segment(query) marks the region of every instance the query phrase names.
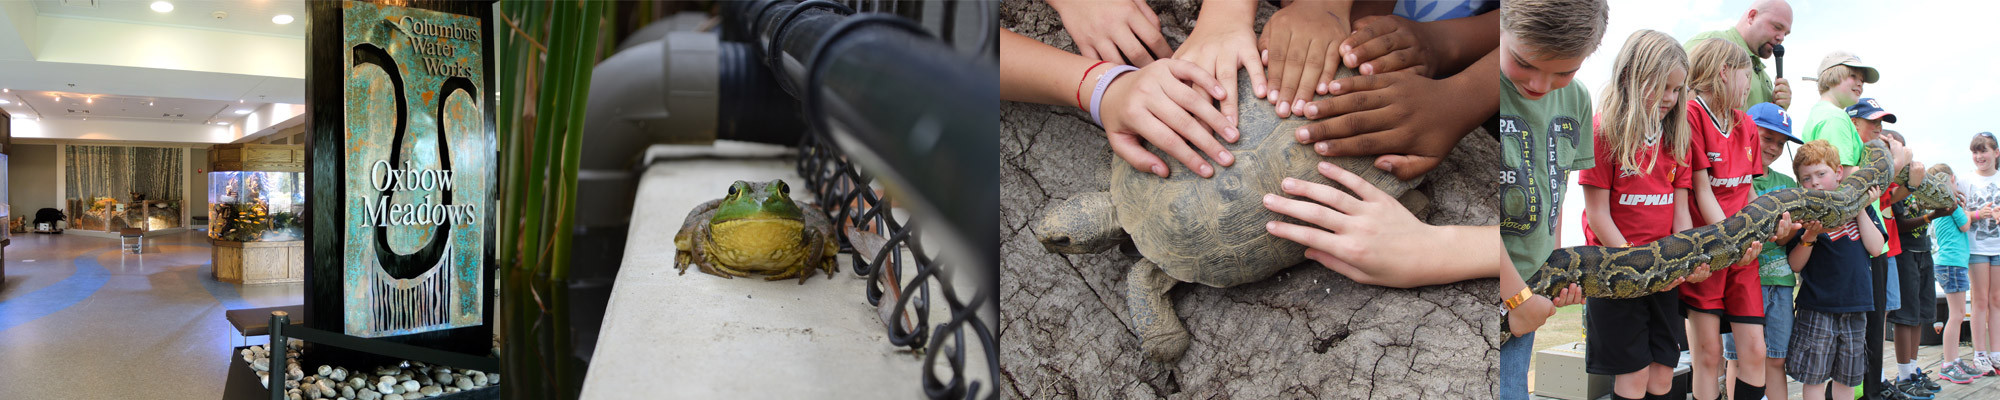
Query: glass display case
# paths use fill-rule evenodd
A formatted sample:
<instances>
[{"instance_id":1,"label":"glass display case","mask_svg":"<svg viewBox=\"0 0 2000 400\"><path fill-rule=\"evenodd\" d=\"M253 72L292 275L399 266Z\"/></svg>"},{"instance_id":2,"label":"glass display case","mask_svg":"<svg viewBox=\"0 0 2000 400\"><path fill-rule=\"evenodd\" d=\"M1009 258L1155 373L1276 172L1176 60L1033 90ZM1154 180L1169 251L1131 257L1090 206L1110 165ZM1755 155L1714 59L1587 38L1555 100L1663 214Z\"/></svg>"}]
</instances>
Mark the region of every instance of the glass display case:
<instances>
[{"instance_id":1,"label":"glass display case","mask_svg":"<svg viewBox=\"0 0 2000 400\"><path fill-rule=\"evenodd\" d=\"M304 239L301 216L304 212L304 180L301 172L237 171L216 171L209 174L208 202L209 206L209 234L211 238L239 242L294 241Z\"/></svg>"}]
</instances>

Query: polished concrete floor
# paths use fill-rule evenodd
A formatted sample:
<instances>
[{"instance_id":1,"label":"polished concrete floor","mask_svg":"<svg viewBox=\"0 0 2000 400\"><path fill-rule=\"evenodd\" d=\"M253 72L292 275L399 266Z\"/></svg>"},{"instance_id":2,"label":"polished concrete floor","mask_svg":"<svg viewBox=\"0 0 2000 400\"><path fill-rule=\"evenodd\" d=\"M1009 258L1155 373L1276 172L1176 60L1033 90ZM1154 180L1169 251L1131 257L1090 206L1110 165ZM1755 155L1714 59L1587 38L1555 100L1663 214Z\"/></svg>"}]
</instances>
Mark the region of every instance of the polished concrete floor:
<instances>
[{"instance_id":1,"label":"polished concrete floor","mask_svg":"<svg viewBox=\"0 0 2000 400\"><path fill-rule=\"evenodd\" d=\"M222 317L226 309L297 304L303 299L301 284L237 285L215 281L210 271L210 248L200 231L148 237L144 254L120 253L116 239L69 235L17 234L5 249L6 281L0 288L0 382L0 399L55 398L132 398L211 399L220 397L233 344L242 341Z\"/></svg>"}]
</instances>

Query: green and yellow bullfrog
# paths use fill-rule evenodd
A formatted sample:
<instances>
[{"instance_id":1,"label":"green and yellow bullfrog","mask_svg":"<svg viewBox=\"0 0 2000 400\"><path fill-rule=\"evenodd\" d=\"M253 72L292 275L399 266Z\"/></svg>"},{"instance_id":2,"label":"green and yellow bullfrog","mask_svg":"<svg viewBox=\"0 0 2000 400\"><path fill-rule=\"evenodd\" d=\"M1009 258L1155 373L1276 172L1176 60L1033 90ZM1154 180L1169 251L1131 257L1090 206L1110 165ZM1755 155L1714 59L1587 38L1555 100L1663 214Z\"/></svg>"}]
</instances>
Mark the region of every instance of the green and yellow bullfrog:
<instances>
[{"instance_id":1,"label":"green and yellow bullfrog","mask_svg":"<svg viewBox=\"0 0 2000 400\"><path fill-rule=\"evenodd\" d=\"M697 265L702 272L726 278L756 274L770 275L766 280L798 278L801 285L818 270L824 270L830 279L837 271L835 233L828 217L818 209L794 202L788 195L789 187L782 179L762 183L736 181L730 187L727 196L704 203L691 211L675 238L677 248L676 266L684 276L689 264Z\"/></svg>"}]
</instances>

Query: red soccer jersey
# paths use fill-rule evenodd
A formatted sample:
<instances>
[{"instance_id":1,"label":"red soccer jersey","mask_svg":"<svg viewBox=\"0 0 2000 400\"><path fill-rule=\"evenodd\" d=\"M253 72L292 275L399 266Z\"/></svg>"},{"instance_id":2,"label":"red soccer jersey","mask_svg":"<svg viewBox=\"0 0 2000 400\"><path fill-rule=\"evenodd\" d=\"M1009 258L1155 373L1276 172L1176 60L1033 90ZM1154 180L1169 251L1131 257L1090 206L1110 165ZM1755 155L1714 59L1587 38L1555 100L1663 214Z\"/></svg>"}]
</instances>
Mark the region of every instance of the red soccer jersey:
<instances>
[{"instance_id":1,"label":"red soccer jersey","mask_svg":"<svg viewBox=\"0 0 2000 400\"><path fill-rule=\"evenodd\" d=\"M1760 132L1747 113L1739 110L1722 110L1721 117L1728 118L1733 115L1737 124L1728 132L1721 131L1721 123L1712 117L1705 102L1698 98L1688 101L1687 116L1693 138L1687 159L1692 171L1708 170L1710 188L1725 217L1734 215L1749 202L1753 194L1752 180L1763 172ZM1706 225L1698 205L1691 201L1688 205L1694 226Z\"/></svg>"},{"instance_id":2,"label":"red soccer jersey","mask_svg":"<svg viewBox=\"0 0 2000 400\"><path fill-rule=\"evenodd\" d=\"M1636 157L1638 166L1643 167L1650 160L1654 160L1651 170L1642 171L1621 168L1600 129L1593 129L1598 135L1593 142L1596 165L1579 173L1578 184L1609 190L1611 198L1608 212L1626 241L1633 246L1643 245L1672 234L1672 224L1675 189L1691 188L1690 168L1684 163L1670 156L1661 141L1645 144ZM1589 210L1581 220L1585 225L1584 234L1587 245L1601 245L1594 232L1588 227Z\"/></svg>"},{"instance_id":3,"label":"red soccer jersey","mask_svg":"<svg viewBox=\"0 0 2000 400\"><path fill-rule=\"evenodd\" d=\"M1879 203L1878 215L1885 217L1880 219L1883 227L1888 234L1884 235L1888 250L1884 253L1882 257L1893 257L1899 255L1902 251L1900 243L1900 235L1894 233L1899 232L1891 209L1890 195L1901 185L1892 183L1883 190Z\"/></svg>"}]
</instances>

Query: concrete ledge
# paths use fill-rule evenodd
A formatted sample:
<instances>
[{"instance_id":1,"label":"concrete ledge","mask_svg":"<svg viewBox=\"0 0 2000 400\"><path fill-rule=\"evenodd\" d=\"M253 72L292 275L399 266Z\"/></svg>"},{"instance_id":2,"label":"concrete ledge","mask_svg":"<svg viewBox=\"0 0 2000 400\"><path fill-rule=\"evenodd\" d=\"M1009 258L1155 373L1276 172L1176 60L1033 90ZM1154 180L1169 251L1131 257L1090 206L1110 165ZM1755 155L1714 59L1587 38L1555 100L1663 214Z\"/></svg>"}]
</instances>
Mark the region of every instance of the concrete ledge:
<instances>
[{"instance_id":1,"label":"concrete ledge","mask_svg":"<svg viewBox=\"0 0 2000 400\"><path fill-rule=\"evenodd\" d=\"M691 269L685 276L675 270L673 238L689 211L698 204L723 196L735 180L787 179L796 200L810 197L790 158L715 159L698 157L659 163L645 172L637 197L627 251L612 294L582 394L582 398L861 398L921 396L921 355L889 344L874 307L865 302L866 279L854 276L847 253L841 256L840 272L832 279L817 275L802 285L795 280L765 281L760 278L723 279ZM934 310L932 324L944 321L943 312Z\"/></svg>"}]
</instances>

